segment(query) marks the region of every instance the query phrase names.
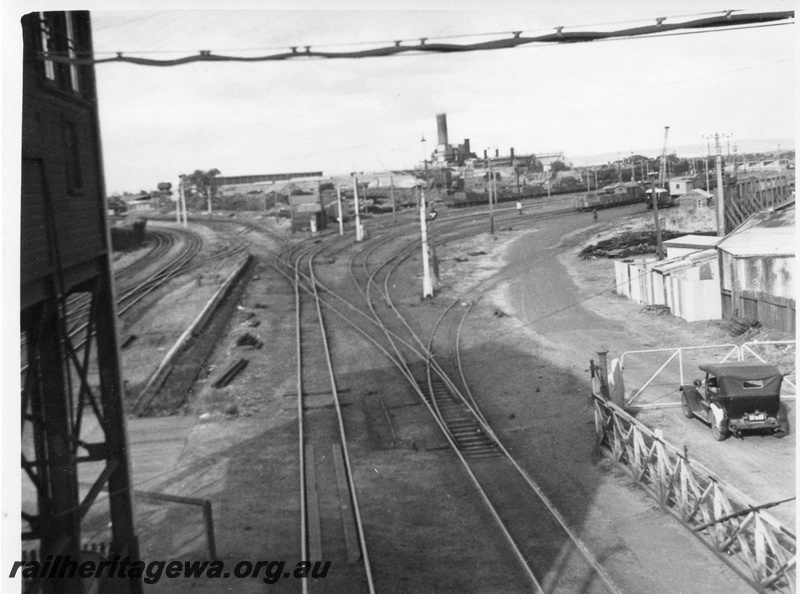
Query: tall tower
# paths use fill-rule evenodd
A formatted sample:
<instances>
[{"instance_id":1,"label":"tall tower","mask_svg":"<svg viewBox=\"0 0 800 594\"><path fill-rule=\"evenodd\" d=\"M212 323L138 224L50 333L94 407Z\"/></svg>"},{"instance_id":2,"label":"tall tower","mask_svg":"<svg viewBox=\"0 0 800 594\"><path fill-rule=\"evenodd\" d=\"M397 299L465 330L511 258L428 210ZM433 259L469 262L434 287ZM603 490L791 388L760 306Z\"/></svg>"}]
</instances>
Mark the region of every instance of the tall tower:
<instances>
[{"instance_id":1,"label":"tall tower","mask_svg":"<svg viewBox=\"0 0 800 594\"><path fill-rule=\"evenodd\" d=\"M452 161L453 157L453 152L452 147L449 145L448 138L446 114L437 114L437 124L438 142L436 150L436 160L441 163Z\"/></svg>"},{"instance_id":2,"label":"tall tower","mask_svg":"<svg viewBox=\"0 0 800 594\"><path fill-rule=\"evenodd\" d=\"M443 147L448 145L448 138L447 125L446 114L437 114L438 147Z\"/></svg>"}]
</instances>

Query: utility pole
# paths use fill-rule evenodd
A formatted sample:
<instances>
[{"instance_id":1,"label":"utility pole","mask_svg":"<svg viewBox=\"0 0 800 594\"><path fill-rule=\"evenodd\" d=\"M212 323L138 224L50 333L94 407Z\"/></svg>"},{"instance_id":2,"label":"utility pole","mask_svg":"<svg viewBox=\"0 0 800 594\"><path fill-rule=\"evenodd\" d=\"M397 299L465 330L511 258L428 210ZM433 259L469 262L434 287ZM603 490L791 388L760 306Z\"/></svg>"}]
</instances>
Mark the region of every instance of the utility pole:
<instances>
[{"instance_id":1,"label":"utility pole","mask_svg":"<svg viewBox=\"0 0 800 594\"><path fill-rule=\"evenodd\" d=\"M358 188L358 179L356 172L350 174L353 176L354 198L355 214L356 236L356 241L359 242L363 240L363 231L361 226L360 217L360 210Z\"/></svg>"},{"instance_id":2,"label":"utility pole","mask_svg":"<svg viewBox=\"0 0 800 594\"><path fill-rule=\"evenodd\" d=\"M491 161L487 159L489 167L489 175L490 179L488 188L489 192L489 208L490 230L490 234L493 235L494 233L494 224L493 203L492 194L495 183L494 175L491 163Z\"/></svg>"},{"instance_id":3,"label":"utility pole","mask_svg":"<svg viewBox=\"0 0 800 594\"><path fill-rule=\"evenodd\" d=\"M339 234L341 237L344 233L343 223L342 202L341 186L337 186L337 196L338 216L338 220Z\"/></svg>"},{"instance_id":4,"label":"utility pole","mask_svg":"<svg viewBox=\"0 0 800 594\"><path fill-rule=\"evenodd\" d=\"M421 235L423 270L423 299L429 297L433 297L433 287L429 257L426 211L426 205L424 189L422 189L419 204Z\"/></svg>"},{"instance_id":5,"label":"utility pole","mask_svg":"<svg viewBox=\"0 0 800 594\"><path fill-rule=\"evenodd\" d=\"M717 191L716 195L717 199L717 235L721 237L725 237L725 214L724 191L723 185L722 162L721 147L719 141L719 135L715 133L716 159L716 163Z\"/></svg>"},{"instance_id":6,"label":"utility pole","mask_svg":"<svg viewBox=\"0 0 800 594\"><path fill-rule=\"evenodd\" d=\"M655 179L656 173L650 174L652 199L655 223L657 248L656 250L657 260L664 260L662 242L658 212L658 197L656 193Z\"/></svg>"},{"instance_id":7,"label":"utility pole","mask_svg":"<svg viewBox=\"0 0 800 594\"><path fill-rule=\"evenodd\" d=\"M180 212L182 211L182 222L183 226L188 226L188 221L186 208L185 191L185 174L180 176L181 181L179 187L179 214L178 221L180 224L181 220Z\"/></svg>"},{"instance_id":8,"label":"utility pole","mask_svg":"<svg viewBox=\"0 0 800 594\"><path fill-rule=\"evenodd\" d=\"M635 182L635 162L633 157L633 153L631 153L631 164L630 162L631 168L631 183Z\"/></svg>"},{"instance_id":9,"label":"utility pole","mask_svg":"<svg viewBox=\"0 0 800 594\"><path fill-rule=\"evenodd\" d=\"M707 156L704 160L705 167L706 181L706 191L709 192L710 190L709 164L708 162L711 156L710 149L710 137L704 135L701 137L707 140Z\"/></svg>"}]
</instances>

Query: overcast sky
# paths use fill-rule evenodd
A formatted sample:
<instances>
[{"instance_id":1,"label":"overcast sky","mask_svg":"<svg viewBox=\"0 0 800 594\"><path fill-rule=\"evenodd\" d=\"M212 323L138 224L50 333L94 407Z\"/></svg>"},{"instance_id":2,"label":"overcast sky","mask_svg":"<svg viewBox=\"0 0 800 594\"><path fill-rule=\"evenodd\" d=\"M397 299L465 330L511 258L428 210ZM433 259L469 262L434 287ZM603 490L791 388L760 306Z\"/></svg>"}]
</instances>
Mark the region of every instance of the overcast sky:
<instances>
[{"instance_id":1,"label":"overcast sky","mask_svg":"<svg viewBox=\"0 0 800 594\"><path fill-rule=\"evenodd\" d=\"M567 157L658 148L662 145L665 125L670 125L670 145L706 145L702 135L729 134L732 141L785 139L794 137L794 25L688 35L441 55L419 55L384 58L248 63L198 63L168 68L102 63L96 69L108 193L154 188L159 181L175 181L180 173L216 168L226 175L322 170L325 175L412 167L423 158L422 134L429 152L436 148L436 113L447 113L451 145L470 138L473 150L514 148L518 154L563 150ZM92 15L95 51L100 57L115 52L154 58L175 58L206 50L229 55L264 55L304 45L322 49L341 49L354 44L360 49L385 45L392 40L465 36L448 40L462 42L505 37L510 30L542 35L561 25L566 29L610 29L653 23L657 17L722 13L731 3L708 0L632 1L491 1L429 2L291 3L325 9L279 10L290 3L262 2L257 5L273 9L250 10L241 2L225 3L240 10L200 10L204 3L159 2L157 11L144 9L157 3L91 3ZM793 2L751 0L738 7L746 12L793 9ZM465 37L494 32L489 37Z\"/></svg>"}]
</instances>

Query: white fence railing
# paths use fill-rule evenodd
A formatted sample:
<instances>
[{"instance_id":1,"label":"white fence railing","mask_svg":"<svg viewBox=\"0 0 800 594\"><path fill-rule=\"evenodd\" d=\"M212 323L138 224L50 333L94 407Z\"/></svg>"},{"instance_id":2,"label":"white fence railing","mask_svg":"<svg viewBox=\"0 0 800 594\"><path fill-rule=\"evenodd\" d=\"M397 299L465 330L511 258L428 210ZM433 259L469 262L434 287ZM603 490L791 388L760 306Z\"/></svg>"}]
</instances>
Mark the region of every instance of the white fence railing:
<instances>
[{"instance_id":1,"label":"white fence railing","mask_svg":"<svg viewBox=\"0 0 800 594\"><path fill-rule=\"evenodd\" d=\"M680 386L685 384L698 374L698 364L711 362L742 361L754 358L761 362L776 364L784 375L784 386L782 397L796 398L796 385L794 357L797 341L765 341L744 343L740 346L733 344L708 345L627 351L620 356L619 363L625 388L625 405L643 409L680 406Z\"/></svg>"}]
</instances>

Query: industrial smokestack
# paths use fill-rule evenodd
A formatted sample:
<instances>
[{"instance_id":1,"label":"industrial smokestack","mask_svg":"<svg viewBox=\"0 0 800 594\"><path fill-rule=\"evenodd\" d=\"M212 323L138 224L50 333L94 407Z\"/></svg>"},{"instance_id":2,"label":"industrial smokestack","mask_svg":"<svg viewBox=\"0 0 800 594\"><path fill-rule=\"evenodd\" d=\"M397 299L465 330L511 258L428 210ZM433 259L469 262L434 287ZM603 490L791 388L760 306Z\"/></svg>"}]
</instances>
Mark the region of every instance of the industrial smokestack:
<instances>
[{"instance_id":1,"label":"industrial smokestack","mask_svg":"<svg viewBox=\"0 0 800 594\"><path fill-rule=\"evenodd\" d=\"M499 157L499 149L495 149L495 154L496 152L495 156L496 158Z\"/></svg>"},{"instance_id":2,"label":"industrial smokestack","mask_svg":"<svg viewBox=\"0 0 800 594\"><path fill-rule=\"evenodd\" d=\"M438 143L440 146L448 144L448 136L447 127L446 114L438 114L437 117Z\"/></svg>"}]
</instances>

